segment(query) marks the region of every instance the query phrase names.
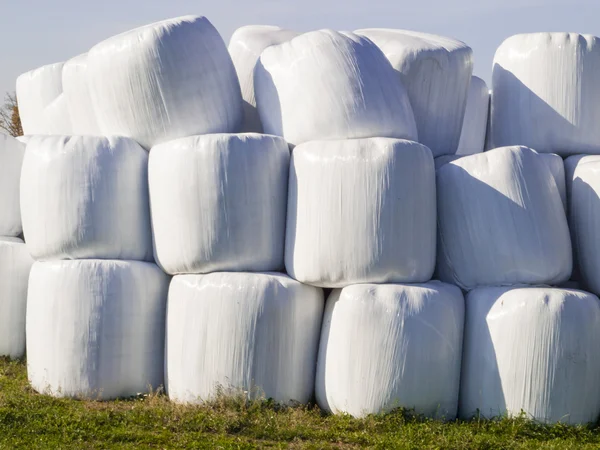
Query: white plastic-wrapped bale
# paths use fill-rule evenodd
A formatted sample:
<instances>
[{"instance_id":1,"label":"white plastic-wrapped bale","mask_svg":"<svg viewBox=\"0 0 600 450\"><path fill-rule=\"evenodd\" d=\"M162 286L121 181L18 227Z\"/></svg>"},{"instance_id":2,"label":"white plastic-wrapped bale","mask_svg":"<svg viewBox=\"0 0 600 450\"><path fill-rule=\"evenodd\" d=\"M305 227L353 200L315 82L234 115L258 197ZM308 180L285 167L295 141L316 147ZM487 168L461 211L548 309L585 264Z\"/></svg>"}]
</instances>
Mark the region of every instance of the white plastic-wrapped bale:
<instances>
[{"instance_id":1,"label":"white plastic-wrapped bale","mask_svg":"<svg viewBox=\"0 0 600 450\"><path fill-rule=\"evenodd\" d=\"M451 38L412 31L392 29L363 29L355 32L372 40L383 52L399 75L406 89L413 109L420 142L430 148L434 156L455 153L458 147L467 101L467 96L473 68L472 49L462 42Z\"/></svg>"},{"instance_id":2,"label":"white plastic-wrapped bale","mask_svg":"<svg viewBox=\"0 0 600 450\"><path fill-rule=\"evenodd\" d=\"M206 275L178 275L173 278L169 292L167 319L166 360L166 385L169 398L180 403L196 403L213 399L220 393L236 395L244 391L249 398L266 397L280 403L307 402L312 398L320 328L324 303L322 289L301 284L282 274L270 273L213 273Z\"/></svg>"},{"instance_id":3,"label":"white plastic-wrapped bale","mask_svg":"<svg viewBox=\"0 0 600 450\"><path fill-rule=\"evenodd\" d=\"M84 259L89 258L147 260L152 260L152 245L148 190L148 153L133 140L121 137L63 136L33 137L27 145L21 175L21 209L24 233L28 249L35 260L62 259Z\"/></svg>"},{"instance_id":4,"label":"white plastic-wrapped bale","mask_svg":"<svg viewBox=\"0 0 600 450\"><path fill-rule=\"evenodd\" d=\"M25 319L29 273L33 262L22 239L11 237L0 237L0 355L18 359L25 354Z\"/></svg>"},{"instance_id":5,"label":"white plastic-wrapped bale","mask_svg":"<svg viewBox=\"0 0 600 450\"><path fill-rule=\"evenodd\" d=\"M405 285L376 285L372 284L356 285L333 291L326 304L320 343L316 381L316 396L318 404L327 411L335 413L344 412L356 417L386 412L399 407L414 409L416 413L437 418L454 419L457 414L464 314L464 302L461 290L454 286L434 281L425 284Z\"/></svg>"},{"instance_id":6,"label":"white plastic-wrapped bale","mask_svg":"<svg viewBox=\"0 0 600 450\"><path fill-rule=\"evenodd\" d=\"M460 139L456 153L458 155L467 155L484 152L484 150L488 120L490 94L485 81L478 77L472 75L468 93L466 106Z\"/></svg>"},{"instance_id":7,"label":"white plastic-wrapped bale","mask_svg":"<svg viewBox=\"0 0 600 450\"><path fill-rule=\"evenodd\" d=\"M22 229L19 188L20 190L20 182L21 168L25 151L25 144L14 138L0 132L0 236L17 236L21 234Z\"/></svg>"},{"instance_id":8,"label":"white plastic-wrapped bale","mask_svg":"<svg viewBox=\"0 0 600 450\"><path fill-rule=\"evenodd\" d=\"M106 400L148 392L149 388L155 389L163 384L165 317L169 278L154 264L142 262L103 260L37 262L33 265L30 276L26 318L27 367L29 381L36 391L59 397L80 397Z\"/></svg>"},{"instance_id":9,"label":"white plastic-wrapped bale","mask_svg":"<svg viewBox=\"0 0 600 450\"><path fill-rule=\"evenodd\" d=\"M566 188L565 169L562 157L556 154L548 153L541 153L540 156L546 163L554 179L558 189L563 206L565 211L567 211L567 197Z\"/></svg>"},{"instance_id":10,"label":"white plastic-wrapped bale","mask_svg":"<svg viewBox=\"0 0 600 450\"><path fill-rule=\"evenodd\" d=\"M440 279L468 289L484 285L506 285L518 283L541 284L556 284L567 280L571 274L572 264L571 245L566 217L557 186L544 159L531 149L516 146L500 148L479 154L467 156L443 165L437 172L438 228L439 232L437 268Z\"/></svg>"},{"instance_id":11,"label":"white plastic-wrapped bale","mask_svg":"<svg viewBox=\"0 0 600 450\"><path fill-rule=\"evenodd\" d=\"M591 155L580 158L575 168L572 179L570 203L570 222L573 241L574 254L577 259L577 266L581 280L585 287L596 294L600 294L600 204L600 156Z\"/></svg>"},{"instance_id":12,"label":"white plastic-wrapped bale","mask_svg":"<svg viewBox=\"0 0 600 450\"><path fill-rule=\"evenodd\" d=\"M72 127L72 134L81 135L102 135L93 107L88 83L87 58L87 53L73 58L65 63L63 68L62 75L63 94L66 102Z\"/></svg>"},{"instance_id":13,"label":"white plastic-wrapped bale","mask_svg":"<svg viewBox=\"0 0 600 450\"><path fill-rule=\"evenodd\" d=\"M19 105L19 112L24 134L70 134L72 130L62 86L62 73L64 62L54 64L47 65L23 74L18 77L16 84L16 92Z\"/></svg>"},{"instance_id":14,"label":"white plastic-wrapped bale","mask_svg":"<svg viewBox=\"0 0 600 450\"><path fill-rule=\"evenodd\" d=\"M211 23L205 17L185 16L144 26L110 38L94 46L88 53L88 79L92 101L100 128L105 135L120 135L133 138L146 148L181 137L199 134L229 132L236 132L241 125L243 114L241 92L235 69L223 40Z\"/></svg>"},{"instance_id":15,"label":"white plastic-wrapped bale","mask_svg":"<svg viewBox=\"0 0 600 450\"><path fill-rule=\"evenodd\" d=\"M168 273L203 273L219 271L260 271L279 270L283 268L288 177L290 156L287 144L281 137L250 133L246 134L217 134L183 138L153 147L150 153L149 170L150 198L156 262Z\"/></svg>"},{"instance_id":16,"label":"white plastic-wrapped bale","mask_svg":"<svg viewBox=\"0 0 600 450\"><path fill-rule=\"evenodd\" d=\"M600 43L597 37L572 33L534 33L515 35L505 40L497 50L494 59L492 82L493 90L491 113L491 138L493 146L526 145L540 152L564 155L579 153L600 153L600 128L597 124L600 120L600 86L597 82L597 75L600 70Z\"/></svg>"},{"instance_id":17,"label":"white plastic-wrapped bale","mask_svg":"<svg viewBox=\"0 0 600 450\"><path fill-rule=\"evenodd\" d=\"M342 287L358 283L423 282L430 280L435 266L436 222L435 169L429 148L415 142L386 138L314 141L298 145L292 153L288 197L285 263L288 274L301 282L323 287Z\"/></svg>"},{"instance_id":18,"label":"white plastic-wrapped bale","mask_svg":"<svg viewBox=\"0 0 600 450\"><path fill-rule=\"evenodd\" d=\"M600 414L600 356L597 349L600 338L600 301L596 296L582 291L541 287L512 288L490 287L473 290L467 295L465 333L460 396L459 416L469 418L478 414L487 418L502 416L519 416L522 411L534 420L551 423L560 422L579 424L597 421Z\"/></svg>"},{"instance_id":19,"label":"white plastic-wrapped bale","mask_svg":"<svg viewBox=\"0 0 600 450\"><path fill-rule=\"evenodd\" d=\"M262 132L262 126L256 106L254 86L254 70L257 62L263 50L271 46L286 42L300 34L290 30L286 30L276 26L258 25L251 25L238 28L232 35L228 48L239 79L244 105L244 120L241 131L246 132Z\"/></svg>"},{"instance_id":20,"label":"white plastic-wrapped bale","mask_svg":"<svg viewBox=\"0 0 600 450\"><path fill-rule=\"evenodd\" d=\"M269 47L263 51L256 66L254 84L258 112L265 133L281 136L294 145L313 140L379 137L390 137L417 140L417 132L413 112L404 86L383 54L370 40L351 33L341 33L329 30L321 30L303 34L287 42Z\"/></svg>"}]
</instances>

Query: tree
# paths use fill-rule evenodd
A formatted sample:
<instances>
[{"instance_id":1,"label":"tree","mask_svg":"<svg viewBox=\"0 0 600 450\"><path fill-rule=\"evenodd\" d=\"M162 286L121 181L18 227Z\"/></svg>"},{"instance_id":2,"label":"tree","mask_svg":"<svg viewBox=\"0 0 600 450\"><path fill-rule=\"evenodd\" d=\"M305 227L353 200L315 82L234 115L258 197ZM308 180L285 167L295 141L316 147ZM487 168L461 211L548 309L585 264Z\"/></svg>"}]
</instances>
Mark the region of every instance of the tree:
<instances>
[{"instance_id":1,"label":"tree","mask_svg":"<svg viewBox=\"0 0 600 450\"><path fill-rule=\"evenodd\" d=\"M17 98L15 93L6 93L4 104L0 109L0 129L15 137L23 135L23 131L20 118Z\"/></svg>"}]
</instances>

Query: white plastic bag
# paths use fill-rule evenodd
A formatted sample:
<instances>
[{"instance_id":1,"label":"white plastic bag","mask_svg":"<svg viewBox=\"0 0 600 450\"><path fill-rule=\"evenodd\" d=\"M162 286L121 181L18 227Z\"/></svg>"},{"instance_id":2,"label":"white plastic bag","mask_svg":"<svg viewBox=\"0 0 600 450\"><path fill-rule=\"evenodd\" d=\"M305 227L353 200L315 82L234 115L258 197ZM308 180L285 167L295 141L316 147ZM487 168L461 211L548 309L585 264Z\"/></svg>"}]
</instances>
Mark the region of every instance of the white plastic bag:
<instances>
[{"instance_id":1,"label":"white plastic bag","mask_svg":"<svg viewBox=\"0 0 600 450\"><path fill-rule=\"evenodd\" d=\"M553 284L565 281L570 277L572 266L571 244L565 213L556 184L544 158L527 147L505 147L474 155L464 157L441 166L437 172L438 227L439 233L437 268L440 279L468 289L483 285L505 285L519 283L538 284L542 283Z\"/></svg>"},{"instance_id":2,"label":"white plastic bag","mask_svg":"<svg viewBox=\"0 0 600 450\"><path fill-rule=\"evenodd\" d=\"M63 136L33 137L27 145L21 174L21 209L24 233L28 249L35 260L62 259L82 259L89 258L152 260L152 246L148 191L148 153L133 140L121 137Z\"/></svg>"},{"instance_id":3,"label":"white plastic bag","mask_svg":"<svg viewBox=\"0 0 600 450\"><path fill-rule=\"evenodd\" d=\"M205 17L185 16L144 26L110 38L94 46L88 53L88 78L92 100L100 127L104 135L120 135L133 138L146 148L177 138L198 134L239 131L243 114L241 93L235 69L223 40L211 23Z\"/></svg>"},{"instance_id":4,"label":"white plastic bag","mask_svg":"<svg viewBox=\"0 0 600 450\"><path fill-rule=\"evenodd\" d=\"M25 354L25 319L29 273L33 262L22 239L11 237L0 237L0 355L18 359Z\"/></svg>"},{"instance_id":5,"label":"white plastic bag","mask_svg":"<svg viewBox=\"0 0 600 450\"><path fill-rule=\"evenodd\" d=\"M148 392L149 388L156 389L163 384L165 316L169 278L154 264L129 261L99 260L36 262L31 269L26 316L27 367L29 381L36 391L59 397L81 397L106 400Z\"/></svg>"},{"instance_id":6,"label":"white plastic bag","mask_svg":"<svg viewBox=\"0 0 600 450\"><path fill-rule=\"evenodd\" d=\"M463 419L479 415L488 418L507 415L516 417L523 411L530 418L543 422L563 422L577 424L597 421L600 414L600 355L597 350L600 339L600 301L596 296L582 291L541 287L507 288L492 287L473 290L467 295L465 332L459 414Z\"/></svg>"},{"instance_id":7,"label":"white plastic bag","mask_svg":"<svg viewBox=\"0 0 600 450\"><path fill-rule=\"evenodd\" d=\"M258 111L265 133L281 136L294 145L313 140L377 137L391 137L417 140L417 131L411 106L404 86L383 54L370 40L351 33L341 33L330 30L321 30L303 34L287 42L269 47L263 51L255 70L254 86Z\"/></svg>"},{"instance_id":8,"label":"white plastic bag","mask_svg":"<svg viewBox=\"0 0 600 450\"><path fill-rule=\"evenodd\" d=\"M14 138L0 132L0 236L17 236L21 234L22 230L19 188L20 190L20 180L21 168L25 151L25 144Z\"/></svg>"},{"instance_id":9,"label":"white plastic bag","mask_svg":"<svg viewBox=\"0 0 600 450\"><path fill-rule=\"evenodd\" d=\"M494 59L492 85L494 93L491 104L491 137L493 146L525 145L544 153L556 153L562 156L579 153L600 153L600 86L597 82L597 75L600 70L600 43L597 37L572 33L534 33L515 35L505 40L497 50Z\"/></svg>"},{"instance_id":10,"label":"white plastic bag","mask_svg":"<svg viewBox=\"0 0 600 450\"><path fill-rule=\"evenodd\" d=\"M64 64L62 74L62 79L63 91L72 127L72 134L81 135L102 135L99 127L92 104L88 81L88 75L87 52L71 59Z\"/></svg>"},{"instance_id":11,"label":"white plastic bag","mask_svg":"<svg viewBox=\"0 0 600 450\"><path fill-rule=\"evenodd\" d=\"M292 153L288 199L285 263L288 274L299 281L321 287L342 287L357 283L424 282L430 280L435 265L436 223L435 171L432 155L428 148L415 142L386 138L314 141L297 146Z\"/></svg>"},{"instance_id":12,"label":"white plastic bag","mask_svg":"<svg viewBox=\"0 0 600 450\"><path fill-rule=\"evenodd\" d=\"M290 30L286 30L276 26L258 25L249 25L237 29L231 37L228 49L239 79L244 105L244 121L241 131L246 132L262 132L262 127L256 106L254 87L254 70L257 62L263 50L268 47L286 42L300 34Z\"/></svg>"},{"instance_id":13,"label":"white plastic bag","mask_svg":"<svg viewBox=\"0 0 600 450\"><path fill-rule=\"evenodd\" d=\"M460 139L456 153L458 155L468 155L483 152L485 143L489 109L490 95L487 85L481 78L472 75L468 93L466 106Z\"/></svg>"},{"instance_id":14,"label":"white plastic bag","mask_svg":"<svg viewBox=\"0 0 600 450\"><path fill-rule=\"evenodd\" d=\"M397 284L381 285L367 284L351 286L332 292L326 304L317 365L316 390L317 403L324 409L334 413L345 412L357 417L386 412L399 407L414 409L416 413L437 418L454 419L457 414L464 313L464 301L461 291L455 286L434 281L425 284L405 285Z\"/></svg>"},{"instance_id":15,"label":"white plastic bag","mask_svg":"<svg viewBox=\"0 0 600 450\"><path fill-rule=\"evenodd\" d=\"M399 75L407 91L413 110L418 132L419 142L429 147L434 156L455 153L459 143L467 99L467 95L472 74L473 60L472 49L462 42L451 38L412 31L393 29L363 29L355 32L360 35L365 36L374 42L383 52Z\"/></svg>"},{"instance_id":16,"label":"white plastic bag","mask_svg":"<svg viewBox=\"0 0 600 450\"><path fill-rule=\"evenodd\" d=\"M149 163L149 180L155 255L157 263L168 273L204 273L218 271L260 271L279 270L283 268L288 175L290 158L287 143L279 137L249 133L245 134L220 134L189 137L165 143L152 148Z\"/></svg>"},{"instance_id":17,"label":"white plastic bag","mask_svg":"<svg viewBox=\"0 0 600 450\"><path fill-rule=\"evenodd\" d=\"M307 402L312 399L318 343L324 302L322 290L299 283L282 274L270 273L213 273L206 275L178 275L173 278L169 292L167 320L166 367L167 392L171 400L181 403L196 403L213 399L220 393L227 395L244 393L250 398L264 396L280 403Z\"/></svg>"}]
</instances>

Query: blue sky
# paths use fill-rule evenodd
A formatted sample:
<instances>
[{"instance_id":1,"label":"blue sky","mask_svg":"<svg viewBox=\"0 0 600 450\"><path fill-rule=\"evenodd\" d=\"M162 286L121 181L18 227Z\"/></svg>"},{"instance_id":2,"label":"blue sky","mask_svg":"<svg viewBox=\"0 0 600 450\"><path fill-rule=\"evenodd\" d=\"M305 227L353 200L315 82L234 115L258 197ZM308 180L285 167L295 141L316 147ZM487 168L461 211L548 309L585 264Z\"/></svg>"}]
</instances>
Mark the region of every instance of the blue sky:
<instances>
[{"instance_id":1,"label":"blue sky","mask_svg":"<svg viewBox=\"0 0 600 450\"><path fill-rule=\"evenodd\" d=\"M600 35L600 0L414 0L410 2L403 0L366 1L348 0L226 0L204 1L180 0L0 0L1 9L0 18L0 93L13 90L16 77L21 73L43 65L64 60L86 51L96 43L114 34L154 21L188 14L203 15L209 18L227 42L233 31L240 26L250 24L272 24L302 31L324 28L347 30L368 27L385 27L411 29L445 35L461 39L473 48L475 57L475 73L489 82L493 57L496 48L507 37L517 33L541 31L568 31Z\"/></svg>"}]
</instances>

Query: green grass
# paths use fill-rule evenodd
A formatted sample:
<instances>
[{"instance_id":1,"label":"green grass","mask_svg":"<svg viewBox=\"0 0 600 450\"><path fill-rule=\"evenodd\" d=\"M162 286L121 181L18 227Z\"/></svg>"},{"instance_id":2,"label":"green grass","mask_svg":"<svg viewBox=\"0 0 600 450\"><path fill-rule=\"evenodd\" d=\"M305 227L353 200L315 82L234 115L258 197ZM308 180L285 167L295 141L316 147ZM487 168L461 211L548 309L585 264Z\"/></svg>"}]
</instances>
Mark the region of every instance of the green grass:
<instances>
[{"instance_id":1,"label":"green grass","mask_svg":"<svg viewBox=\"0 0 600 450\"><path fill-rule=\"evenodd\" d=\"M155 448L355 448L366 447L386 449L391 448L473 449L554 448L600 448L600 429L594 427L544 426L522 419L444 423L412 417L400 411L359 420L346 416L324 415L316 406L280 408L267 401L246 402L239 399L224 399L199 407L173 405L164 395L154 394L135 399L105 402L59 399L37 394L28 387L25 364L0 359L0 448L75 448L79 449L96 448L136 449Z\"/></svg>"}]
</instances>

